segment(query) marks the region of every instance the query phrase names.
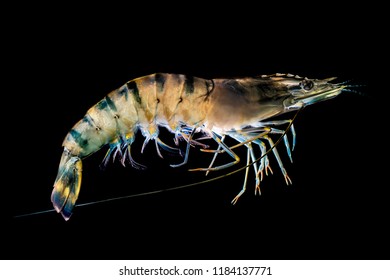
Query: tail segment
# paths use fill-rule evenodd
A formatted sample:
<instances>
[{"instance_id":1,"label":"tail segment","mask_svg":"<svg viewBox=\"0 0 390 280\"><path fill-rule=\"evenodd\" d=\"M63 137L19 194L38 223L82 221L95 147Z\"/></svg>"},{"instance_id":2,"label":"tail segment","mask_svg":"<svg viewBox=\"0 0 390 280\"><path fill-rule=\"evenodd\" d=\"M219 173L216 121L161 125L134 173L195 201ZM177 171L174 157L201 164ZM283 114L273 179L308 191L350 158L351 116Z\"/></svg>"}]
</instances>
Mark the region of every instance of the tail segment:
<instances>
[{"instance_id":1,"label":"tail segment","mask_svg":"<svg viewBox=\"0 0 390 280\"><path fill-rule=\"evenodd\" d=\"M56 211L62 215L65 220L69 219L71 215L77 199L79 194L81 184L82 174L82 162L80 158L76 156L71 155L67 149L65 148L61 159L57 177L55 181L51 197L51 200Z\"/></svg>"}]
</instances>

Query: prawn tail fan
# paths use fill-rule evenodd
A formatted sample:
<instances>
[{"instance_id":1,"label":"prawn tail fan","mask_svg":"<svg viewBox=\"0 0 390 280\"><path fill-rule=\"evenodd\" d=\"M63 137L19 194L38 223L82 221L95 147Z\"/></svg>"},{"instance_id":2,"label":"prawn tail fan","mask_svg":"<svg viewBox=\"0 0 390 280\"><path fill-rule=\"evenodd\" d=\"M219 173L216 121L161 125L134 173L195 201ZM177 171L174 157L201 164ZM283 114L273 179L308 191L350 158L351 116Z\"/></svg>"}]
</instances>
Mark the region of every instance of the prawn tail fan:
<instances>
[{"instance_id":1,"label":"prawn tail fan","mask_svg":"<svg viewBox=\"0 0 390 280\"><path fill-rule=\"evenodd\" d=\"M71 215L77 199L79 194L81 184L82 174L82 162L79 157L73 156L65 149L62 155L58 172L57 177L54 184L53 189L51 196L51 200L56 211L62 215L65 220L69 219Z\"/></svg>"}]
</instances>

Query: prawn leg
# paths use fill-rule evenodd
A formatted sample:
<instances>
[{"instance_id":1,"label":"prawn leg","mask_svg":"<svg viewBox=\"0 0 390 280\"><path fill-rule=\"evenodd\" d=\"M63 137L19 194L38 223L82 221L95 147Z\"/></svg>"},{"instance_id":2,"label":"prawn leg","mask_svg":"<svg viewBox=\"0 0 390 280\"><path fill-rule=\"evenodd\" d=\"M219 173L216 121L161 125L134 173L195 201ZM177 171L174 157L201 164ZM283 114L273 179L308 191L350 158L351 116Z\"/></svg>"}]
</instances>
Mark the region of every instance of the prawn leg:
<instances>
[{"instance_id":1,"label":"prawn leg","mask_svg":"<svg viewBox=\"0 0 390 280\"><path fill-rule=\"evenodd\" d=\"M183 162L178 164L171 164L170 166L174 168L182 166L186 164L187 164L189 155L189 151L191 146L192 138L195 133L195 130L197 129L193 129L190 134L189 136L183 136L187 134L181 134L181 136L185 139L187 143L186 148L186 150Z\"/></svg>"},{"instance_id":2,"label":"prawn leg","mask_svg":"<svg viewBox=\"0 0 390 280\"><path fill-rule=\"evenodd\" d=\"M268 176L268 169L272 175L273 173L273 172L270 166L268 156L266 153L266 146L263 141L259 140L255 140L254 143L256 143L259 147L261 151L261 158L259 167L258 172L259 175L260 173L260 181L264 180L263 179L263 173L265 170L265 174ZM260 189L258 189L259 193L260 195Z\"/></svg>"},{"instance_id":3,"label":"prawn leg","mask_svg":"<svg viewBox=\"0 0 390 280\"><path fill-rule=\"evenodd\" d=\"M295 143L294 143L295 141L293 139L293 146L291 150L290 145L288 140L287 135L288 134L283 134L286 132L283 130L273 128L271 132L270 133L283 135L283 138L284 142L287 152L288 155L291 162L291 163L293 162L292 155L291 151L293 150Z\"/></svg>"},{"instance_id":4,"label":"prawn leg","mask_svg":"<svg viewBox=\"0 0 390 280\"><path fill-rule=\"evenodd\" d=\"M227 152L234 160L234 161L229 163L214 167L189 169L189 171L215 171L224 169L232 166L236 164L240 161L240 158L234 153L230 147L229 147L224 143L221 140L217 135L216 133L212 132L211 131L212 137L219 145L222 149L221 151ZM207 150L202 150L205 151L209 151Z\"/></svg>"},{"instance_id":5,"label":"prawn leg","mask_svg":"<svg viewBox=\"0 0 390 280\"><path fill-rule=\"evenodd\" d=\"M296 134L294 126L294 124L292 124L292 120L290 119L288 120L280 120L274 121L260 122L264 125L268 125L266 126L273 125L277 126L279 125L288 124L290 125L290 129L292 136L292 149L290 150L294 150L296 143ZM281 130L282 133L286 132L282 130Z\"/></svg>"},{"instance_id":6,"label":"prawn leg","mask_svg":"<svg viewBox=\"0 0 390 280\"><path fill-rule=\"evenodd\" d=\"M215 161L218 154L218 152L215 152L212 160L208 168L211 169ZM226 136L227 135L223 135L221 138L221 142L223 142ZM219 145L217 149L217 151L219 151L223 148ZM206 174L205 175L207 176L209 172L210 171L206 171Z\"/></svg>"},{"instance_id":7,"label":"prawn leg","mask_svg":"<svg viewBox=\"0 0 390 280\"><path fill-rule=\"evenodd\" d=\"M286 169L285 169L276 147L274 147L273 150L274 155L278 163L280 169L285 179L287 185L293 184L287 173ZM272 147L275 145L273 141L270 137L266 136L264 138L268 141L271 147Z\"/></svg>"},{"instance_id":8,"label":"prawn leg","mask_svg":"<svg viewBox=\"0 0 390 280\"><path fill-rule=\"evenodd\" d=\"M179 149L177 148L172 147L162 141L161 139L157 138L155 139L156 143L156 147L158 151L159 149L159 147L166 151L170 153L179 153Z\"/></svg>"},{"instance_id":9,"label":"prawn leg","mask_svg":"<svg viewBox=\"0 0 390 280\"><path fill-rule=\"evenodd\" d=\"M233 146L229 147L230 150L237 148L252 142L257 139L261 138L268 134L271 130L271 129L268 130L254 137L249 138L246 140L242 141L238 141L239 143ZM202 152L217 153L222 153L226 151L225 149L219 150L221 149L213 150L205 149L201 149ZM240 134L238 133L233 133L236 134Z\"/></svg>"},{"instance_id":10,"label":"prawn leg","mask_svg":"<svg viewBox=\"0 0 390 280\"><path fill-rule=\"evenodd\" d=\"M241 196L246 190L247 180L249 170L250 158L250 148L248 148L247 151L247 168L246 166L244 181L243 186L241 190L235 197L231 202L234 206L238 200Z\"/></svg>"}]
</instances>

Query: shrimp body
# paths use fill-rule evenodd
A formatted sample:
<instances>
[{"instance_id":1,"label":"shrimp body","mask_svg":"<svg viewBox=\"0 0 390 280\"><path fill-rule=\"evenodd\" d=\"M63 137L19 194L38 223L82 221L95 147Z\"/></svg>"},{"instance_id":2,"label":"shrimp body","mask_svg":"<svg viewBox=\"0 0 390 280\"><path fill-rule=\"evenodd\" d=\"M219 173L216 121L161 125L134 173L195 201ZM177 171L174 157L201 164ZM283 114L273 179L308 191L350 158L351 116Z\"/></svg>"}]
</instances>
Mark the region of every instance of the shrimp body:
<instances>
[{"instance_id":1,"label":"shrimp body","mask_svg":"<svg viewBox=\"0 0 390 280\"><path fill-rule=\"evenodd\" d=\"M68 220L76 203L80 191L82 172L82 160L108 144L109 149L103 161L104 166L111 157L119 157L123 165L127 159L134 168L145 168L131 157L131 145L135 139L136 133L139 129L145 138L142 150L150 140L154 140L159 155L161 149L177 152L177 148L169 146L159 139L159 127L164 127L175 135L175 143L182 139L188 143L182 164L172 165L176 167L187 163L190 145L205 145L193 139L194 132L202 132L218 144L218 150L202 150L214 153L214 157L209 167L193 169L206 172L223 169L238 163L240 159L234 152L232 147L228 147L223 141L226 135L238 141L238 146L245 145L248 150L247 162L256 161L252 144L259 147L263 157L258 165L253 164L256 176L256 191L260 192L259 185L264 172L271 171L265 151L265 141L272 145L270 134L283 134L284 130L275 127L292 121L289 120L267 121L272 117L336 96L347 86L329 83L333 78L323 80L309 79L287 74L279 74L237 79L206 79L178 74L157 73L132 80L110 93L87 111L85 115L70 131L66 136L63 143L64 148L51 198L55 210ZM217 154L227 152L234 160L223 165L213 167ZM272 149L284 176L287 184L291 183L278 154L277 149ZM247 170L243 189L231 203L235 203L245 190L247 175ZM291 153L286 136L285 143L290 158ZM295 134L292 129L294 138L295 143Z\"/></svg>"}]
</instances>

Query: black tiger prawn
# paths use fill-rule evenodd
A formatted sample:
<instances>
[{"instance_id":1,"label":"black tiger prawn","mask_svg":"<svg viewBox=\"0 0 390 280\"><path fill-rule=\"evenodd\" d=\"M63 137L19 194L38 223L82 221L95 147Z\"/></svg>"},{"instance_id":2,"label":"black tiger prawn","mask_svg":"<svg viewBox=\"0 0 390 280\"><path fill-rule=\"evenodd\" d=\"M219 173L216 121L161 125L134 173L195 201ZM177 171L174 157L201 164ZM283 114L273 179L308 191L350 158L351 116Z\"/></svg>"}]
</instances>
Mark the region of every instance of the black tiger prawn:
<instances>
[{"instance_id":1,"label":"black tiger prawn","mask_svg":"<svg viewBox=\"0 0 390 280\"><path fill-rule=\"evenodd\" d=\"M291 120L270 120L270 118L337 96L348 86L344 83L329 83L336 78L318 79L310 79L290 74L276 74L234 79L207 79L179 74L156 73L132 80L110 93L87 111L86 115L69 131L63 143L64 150L61 159L51 198L55 210L68 220L76 203L80 190L82 174L82 159L108 145L108 150L102 164L107 164L110 157L119 157L123 165L127 159L134 168L145 168L131 157L131 146L135 139L136 132L139 130L145 138L142 149L152 140L155 142L157 152L161 156L159 148L174 152L179 150L159 140L159 128L164 127L175 135L174 141L184 140L187 144L182 163L170 166L177 167L187 163L191 146L201 145L202 151L215 153L208 167L189 169L193 171L203 171L208 172L231 167L241 160L233 150L241 145L247 147L247 171L252 160L256 178L255 193L260 194L260 184L264 173L272 172L267 155L266 142L273 148L273 152L287 184L292 184L270 135L275 134L283 136L288 155L291 159L291 151L295 145L295 131ZM206 136L214 140L218 145L217 150L207 150L207 147L193 137L196 132L201 132ZM233 161L214 167L216 156L221 153L227 153ZM293 138L292 148L282 127L286 123L290 125ZM230 147L223 142L227 135L239 143ZM248 172L246 172L244 186L237 196L231 201L234 205L245 190ZM259 146L262 158L257 162L253 145Z\"/></svg>"}]
</instances>

